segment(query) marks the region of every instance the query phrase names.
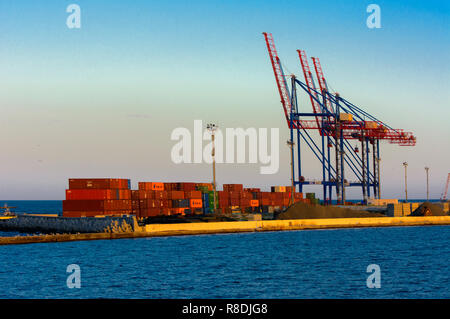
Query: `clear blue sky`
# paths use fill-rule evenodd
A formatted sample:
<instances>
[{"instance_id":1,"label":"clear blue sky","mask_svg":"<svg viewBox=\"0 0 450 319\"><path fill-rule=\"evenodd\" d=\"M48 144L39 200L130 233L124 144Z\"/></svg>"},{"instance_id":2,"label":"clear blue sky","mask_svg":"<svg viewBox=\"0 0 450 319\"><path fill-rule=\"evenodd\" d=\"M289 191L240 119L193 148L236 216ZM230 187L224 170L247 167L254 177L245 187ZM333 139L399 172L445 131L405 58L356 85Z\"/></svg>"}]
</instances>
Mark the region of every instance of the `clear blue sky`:
<instances>
[{"instance_id":1,"label":"clear blue sky","mask_svg":"<svg viewBox=\"0 0 450 319\"><path fill-rule=\"evenodd\" d=\"M170 131L179 126L191 128L194 119L217 122L222 127L279 127L282 133L280 138L282 167L277 175L259 176L259 165L223 165L218 167L218 183L240 183L257 186L289 183L288 150L284 145L287 133L262 32L273 32L281 59L290 71L302 76L295 49L305 49L309 56L320 57L326 77L334 90L392 126L412 131L418 136L417 147L407 148L384 144L382 150L383 198L403 197L403 161L409 161L409 197L424 198L425 165L431 167L431 194L439 198L449 169L450 107L450 5L448 1L376 1L381 8L382 29L368 29L366 8L372 1L98 1L1 0L0 5L0 130L1 136L0 199L62 199L69 177L130 177L134 183L140 180L168 181L189 180L210 181L209 165L175 165L170 160ZM68 29L66 7L73 2L81 6L82 29ZM320 177L320 170L309 154L304 161L305 177ZM308 101L302 96L302 105L309 108ZM360 189L349 195L360 196Z\"/></svg>"}]
</instances>

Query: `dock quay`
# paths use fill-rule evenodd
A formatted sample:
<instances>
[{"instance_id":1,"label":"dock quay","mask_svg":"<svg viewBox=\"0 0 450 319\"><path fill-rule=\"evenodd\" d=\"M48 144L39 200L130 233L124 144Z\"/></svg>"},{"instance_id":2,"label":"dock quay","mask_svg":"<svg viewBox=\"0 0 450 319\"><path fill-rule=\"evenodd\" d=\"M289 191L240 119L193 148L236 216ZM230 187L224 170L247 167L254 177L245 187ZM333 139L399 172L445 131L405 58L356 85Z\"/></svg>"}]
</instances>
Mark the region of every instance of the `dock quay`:
<instances>
[{"instance_id":1,"label":"dock quay","mask_svg":"<svg viewBox=\"0 0 450 319\"><path fill-rule=\"evenodd\" d=\"M440 225L450 225L450 216L424 216L422 217L392 217L358 218L314 219L280 220L243 221L231 222L191 223L165 224L150 224L143 226L139 226L134 217L129 217L134 220L131 224L134 229L119 229L101 232L70 234L58 234L31 236L0 237L0 245L39 243L64 242L90 240L103 240L131 238L156 237L198 235L232 233L279 231L311 230L324 229L354 228L369 227L423 226ZM110 222L116 223L119 220L110 220ZM103 218L104 221L108 220Z\"/></svg>"}]
</instances>

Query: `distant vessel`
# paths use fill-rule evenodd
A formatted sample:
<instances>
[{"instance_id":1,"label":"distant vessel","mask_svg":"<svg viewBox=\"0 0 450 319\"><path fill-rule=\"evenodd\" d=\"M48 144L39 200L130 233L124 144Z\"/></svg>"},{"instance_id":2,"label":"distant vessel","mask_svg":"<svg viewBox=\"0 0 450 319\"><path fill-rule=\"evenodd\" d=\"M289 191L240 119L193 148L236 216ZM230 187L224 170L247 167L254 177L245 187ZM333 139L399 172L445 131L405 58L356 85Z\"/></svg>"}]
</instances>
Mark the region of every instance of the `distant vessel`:
<instances>
[{"instance_id":1,"label":"distant vessel","mask_svg":"<svg viewBox=\"0 0 450 319\"><path fill-rule=\"evenodd\" d=\"M8 206L6 202L3 207L0 207L0 212L2 209L3 213L2 211L3 216L16 216L15 213L11 212L11 210L9 210L17 207Z\"/></svg>"}]
</instances>

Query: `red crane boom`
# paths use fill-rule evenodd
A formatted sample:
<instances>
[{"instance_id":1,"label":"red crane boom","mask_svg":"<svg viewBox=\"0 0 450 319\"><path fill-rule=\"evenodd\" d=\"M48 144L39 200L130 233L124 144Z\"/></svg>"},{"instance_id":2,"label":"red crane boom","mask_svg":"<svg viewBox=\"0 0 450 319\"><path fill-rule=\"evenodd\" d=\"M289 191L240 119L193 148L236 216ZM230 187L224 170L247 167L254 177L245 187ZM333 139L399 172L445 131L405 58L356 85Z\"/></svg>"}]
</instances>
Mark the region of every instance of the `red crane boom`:
<instances>
[{"instance_id":1,"label":"red crane boom","mask_svg":"<svg viewBox=\"0 0 450 319\"><path fill-rule=\"evenodd\" d=\"M264 32L263 35L264 35L271 62L280 96L286 119L289 126L289 115L288 115L291 111L291 104L289 92L287 88L287 84L285 76L282 69L280 60L277 52L272 34Z\"/></svg>"},{"instance_id":2,"label":"red crane boom","mask_svg":"<svg viewBox=\"0 0 450 319\"><path fill-rule=\"evenodd\" d=\"M325 80L319 58L311 57L312 60L314 65L320 89L320 92L323 93L325 89L328 93L328 87ZM330 104L328 100L325 100L325 105L330 112L334 113L333 106L332 108L331 102Z\"/></svg>"},{"instance_id":3,"label":"red crane boom","mask_svg":"<svg viewBox=\"0 0 450 319\"><path fill-rule=\"evenodd\" d=\"M309 95L313 109L313 113L317 113L321 112L319 103L313 98L313 96L318 100L320 99L319 98L318 94L314 91L316 88L313 79L312 73L311 73L307 58L306 52L303 50L297 50L302 68L305 79L306 84L308 87L308 92L311 94ZM315 119L316 119L317 126L320 131L320 122L318 117L316 115Z\"/></svg>"}]
</instances>

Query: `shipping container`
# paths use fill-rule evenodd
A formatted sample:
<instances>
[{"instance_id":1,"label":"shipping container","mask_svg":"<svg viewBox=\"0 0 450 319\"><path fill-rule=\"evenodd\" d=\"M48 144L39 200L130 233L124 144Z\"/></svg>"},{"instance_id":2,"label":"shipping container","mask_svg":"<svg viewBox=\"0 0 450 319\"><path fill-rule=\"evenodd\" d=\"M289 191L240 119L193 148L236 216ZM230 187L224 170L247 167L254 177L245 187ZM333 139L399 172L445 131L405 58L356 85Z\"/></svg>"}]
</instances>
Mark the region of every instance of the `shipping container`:
<instances>
[{"instance_id":1,"label":"shipping container","mask_svg":"<svg viewBox=\"0 0 450 319\"><path fill-rule=\"evenodd\" d=\"M130 189L130 179L69 179L69 189Z\"/></svg>"},{"instance_id":2,"label":"shipping container","mask_svg":"<svg viewBox=\"0 0 450 319\"><path fill-rule=\"evenodd\" d=\"M186 192L195 191L196 191L196 185L195 183L187 182L179 182L181 183L177 183L177 190Z\"/></svg>"},{"instance_id":3,"label":"shipping container","mask_svg":"<svg viewBox=\"0 0 450 319\"><path fill-rule=\"evenodd\" d=\"M139 206L141 209L150 208L159 208L163 207L163 203L161 200L155 199L140 199L139 202Z\"/></svg>"},{"instance_id":4,"label":"shipping container","mask_svg":"<svg viewBox=\"0 0 450 319\"><path fill-rule=\"evenodd\" d=\"M184 192L182 191L172 191L168 192L168 198L173 200L178 199L184 199Z\"/></svg>"},{"instance_id":5,"label":"shipping container","mask_svg":"<svg viewBox=\"0 0 450 319\"><path fill-rule=\"evenodd\" d=\"M131 210L132 205L131 200L63 200L63 211L96 211L117 210Z\"/></svg>"},{"instance_id":6,"label":"shipping container","mask_svg":"<svg viewBox=\"0 0 450 319\"><path fill-rule=\"evenodd\" d=\"M172 207L175 208L188 208L190 205L190 201L187 199L176 199L172 200Z\"/></svg>"},{"instance_id":7,"label":"shipping container","mask_svg":"<svg viewBox=\"0 0 450 319\"><path fill-rule=\"evenodd\" d=\"M259 205L259 201L257 200L251 200L250 202L250 206L253 207L258 207Z\"/></svg>"},{"instance_id":8,"label":"shipping container","mask_svg":"<svg viewBox=\"0 0 450 319\"><path fill-rule=\"evenodd\" d=\"M190 199L190 208L201 208L203 207L202 200L200 199Z\"/></svg>"},{"instance_id":9,"label":"shipping container","mask_svg":"<svg viewBox=\"0 0 450 319\"><path fill-rule=\"evenodd\" d=\"M106 189L67 189L66 192L66 200L99 200L114 199L118 199L118 190Z\"/></svg>"},{"instance_id":10,"label":"shipping container","mask_svg":"<svg viewBox=\"0 0 450 319\"><path fill-rule=\"evenodd\" d=\"M242 192L243 190L243 185L241 184L224 184L223 186L223 190L227 192L233 192L231 191Z\"/></svg>"},{"instance_id":11,"label":"shipping container","mask_svg":"<svg viewBox=\"0 0 450 319\"><path fill-rule=\"evenodd\" d=\"M200 199L202 198L202 194L201 191L187 191L183 192L185 193L185 198L188 199Z\"/></svg>"},{"instance_id":12,"label":"shipping container","mask_svg":"<svg viewBox=\"0 0 450 319\"><path fill-rule=\"evenodd\" d=\"M163 191L164 189L164 183L156 182L139 182L138 185L139 190L154 191Z\"/></svg>"}]
</instances>

